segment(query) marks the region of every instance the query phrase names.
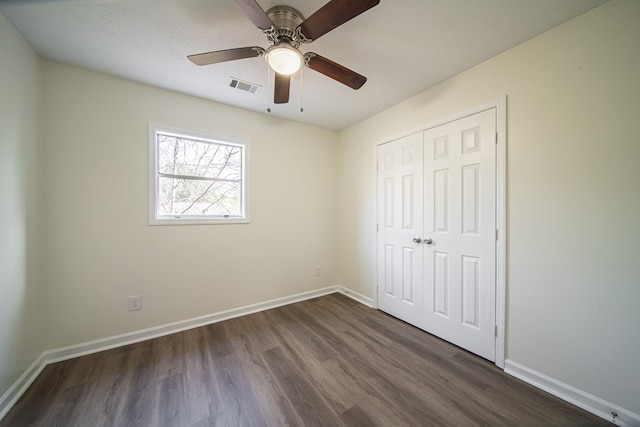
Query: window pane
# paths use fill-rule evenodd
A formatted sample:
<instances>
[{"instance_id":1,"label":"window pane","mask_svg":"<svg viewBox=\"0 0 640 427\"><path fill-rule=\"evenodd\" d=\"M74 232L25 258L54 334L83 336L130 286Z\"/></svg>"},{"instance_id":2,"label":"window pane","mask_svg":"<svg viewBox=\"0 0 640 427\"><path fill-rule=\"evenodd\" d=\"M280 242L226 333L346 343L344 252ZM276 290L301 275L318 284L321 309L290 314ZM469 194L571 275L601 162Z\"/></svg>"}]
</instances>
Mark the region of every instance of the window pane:
<instances>
[{"instance_id":1,"label":"window pane","mask_svg":"<svg viewBox=\"0 0 640 427\"><path fill-rule=\"evenodd\" d=\"M242 216L241 195L241 184L237 182L229 182L194 180L159 177L158 206L157 215L162 216L167 215L176 216L189 215L224 216L228 215L234 217Z\"/></svg>"},{"instance_id":2,"label":"window pane","mask_svg":"<svg viewBox=\"0 0 640 427\"><path fill-rule=\"evenodd\" d=\"M158 173L165 174L237 180L242 178L242 158L241 147L236 146L211 143L193 140L162 134L157 134L158 142L157 150L158 166Z\"/></svg>"}]
</instances>

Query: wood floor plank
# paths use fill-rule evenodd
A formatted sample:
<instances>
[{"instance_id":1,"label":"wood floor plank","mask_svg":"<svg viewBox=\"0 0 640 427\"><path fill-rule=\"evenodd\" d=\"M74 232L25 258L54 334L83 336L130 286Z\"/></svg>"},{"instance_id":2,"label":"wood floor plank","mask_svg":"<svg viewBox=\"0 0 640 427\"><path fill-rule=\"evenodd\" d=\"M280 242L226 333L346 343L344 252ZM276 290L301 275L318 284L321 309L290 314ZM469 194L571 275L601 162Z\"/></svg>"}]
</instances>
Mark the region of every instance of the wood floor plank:
<instances>
[{"instance_id":1,"label":"wood floor plank","mask_svg":"<svg viewBox=\"0 0 640 427\"><path fill-rule=\"evenodd\" d=\"M326 296L50 365L41 374L0 423L0 427L47 426L310 426L608 426L607 422L503 373L491 363L383 313L369 308L339 293Z\"/></svg>"},{"instance_id":2,"label":"wood floor plank","mask_svg":"<svg viewBox=\"0 0 640 427\"><path fill-rule=\"evenodd\" d=\"M342 424L353 426L374 426L377 424L367 415L366 411L362 410L359 406L356 405L343 412L340 416L340 420Z\"/></svg>"},{"instance_id":3,"label":"wood floor plank","mask_svg":"<svg viewBox=\"0 0 640 427\"><path fill-rule=\"evenodd\" d=\"M209 349L211 345L207 338L207 329L203 327L190 330L184 332L185 340L185 354L187 355L185 363L185 387L186 411L189 416L187 421L195 425L206 420L220 419L222 415L222 399L215 379L214 366Z\"/></svg>"},{"instance_id":4,"label":"wood floor plank","mask_svg":"<svg viewBox=\"0 0 640 427\"><path fill-rule=\"evenodd\" d=\"M302 371L296 368L293 360L286 356L282 348L278 347L265 352L264 356L270 369L291 403L306 426L326 426L327 420L336 419L335 415L328 406L313 384L308 381Z\"/></svg>"},{"instance_id":5,"label":"wood floor plank","mask_svg":"<svg viewBox=\"0 0 640 427\"><path fill-rule=\"evenodd\" d=\"M222 401L223 418L226 420L226 425L244 425L248 426L253 425L266 425L258 404L247 379L246 378L243 366L235 355L231 354L217 359L214 368L217 383L221 393Z\"/></svg>"}]
</instances>

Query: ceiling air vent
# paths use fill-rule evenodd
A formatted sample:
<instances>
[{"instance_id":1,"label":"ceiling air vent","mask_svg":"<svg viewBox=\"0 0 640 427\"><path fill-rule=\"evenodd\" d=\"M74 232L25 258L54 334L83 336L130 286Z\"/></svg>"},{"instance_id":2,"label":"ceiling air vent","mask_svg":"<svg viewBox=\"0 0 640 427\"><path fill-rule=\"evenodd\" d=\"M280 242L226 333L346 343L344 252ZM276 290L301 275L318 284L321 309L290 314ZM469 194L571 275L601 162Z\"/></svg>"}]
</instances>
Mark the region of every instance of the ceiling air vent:
<instances>
[{"instance_id":1,"label":"ceiling air vent","mask_svg":"<svg viewBox=\"0 0 640 427\"><path fill-rule=\"evenodd\" d=\"M256 84L240 80L231 76L230 81L230 87L247 92L251 93L255 93L259 90L260 86Z\"/></svg>"}]
</instances>

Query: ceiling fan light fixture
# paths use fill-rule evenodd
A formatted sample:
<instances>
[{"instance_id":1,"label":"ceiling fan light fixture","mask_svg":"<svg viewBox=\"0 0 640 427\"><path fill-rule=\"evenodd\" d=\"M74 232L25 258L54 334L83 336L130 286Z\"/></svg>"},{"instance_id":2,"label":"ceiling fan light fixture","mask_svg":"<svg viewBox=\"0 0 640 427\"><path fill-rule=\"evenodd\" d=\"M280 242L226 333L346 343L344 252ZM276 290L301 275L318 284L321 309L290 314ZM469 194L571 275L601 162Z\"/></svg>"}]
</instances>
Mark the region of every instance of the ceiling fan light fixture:
<instances>
[{"instance_id":1,"label":"ceiling fan light fixture","mask_svg":"<svg viewBox=\"0 0 640 427\"><path fill-rule=\"evenodd\" d=\"M299 51L286 43L281 43L267 49L266 55L266 59L271 69L280 74L286 75L290 75L298 71L302 64L302 57Z\"/></svg>"}]
</instances>

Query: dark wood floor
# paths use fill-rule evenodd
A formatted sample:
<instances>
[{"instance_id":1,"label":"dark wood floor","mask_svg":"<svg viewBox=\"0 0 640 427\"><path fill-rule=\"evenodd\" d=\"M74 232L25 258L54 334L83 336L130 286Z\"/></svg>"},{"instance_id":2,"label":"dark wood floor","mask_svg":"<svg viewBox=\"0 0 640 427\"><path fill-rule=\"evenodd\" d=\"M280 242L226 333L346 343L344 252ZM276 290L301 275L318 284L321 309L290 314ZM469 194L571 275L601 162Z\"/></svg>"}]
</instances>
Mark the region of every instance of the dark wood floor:
<instances>
[{"instance_id":1,"label":"dark wood floor","mask_svg":"<svg viewBox=\"0 0 640 427\"><path fill-rule=\"evenodd\" d=\"M327 296L47 366L35 382L0 423L0 427L33 426L297 426L503 426L609 426L607 422L505 374L490 363L383 313L366 307L340 294Z\"/></svg>"}]
</instances>

